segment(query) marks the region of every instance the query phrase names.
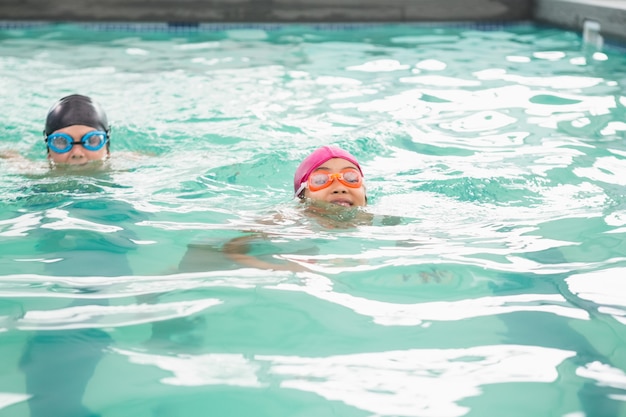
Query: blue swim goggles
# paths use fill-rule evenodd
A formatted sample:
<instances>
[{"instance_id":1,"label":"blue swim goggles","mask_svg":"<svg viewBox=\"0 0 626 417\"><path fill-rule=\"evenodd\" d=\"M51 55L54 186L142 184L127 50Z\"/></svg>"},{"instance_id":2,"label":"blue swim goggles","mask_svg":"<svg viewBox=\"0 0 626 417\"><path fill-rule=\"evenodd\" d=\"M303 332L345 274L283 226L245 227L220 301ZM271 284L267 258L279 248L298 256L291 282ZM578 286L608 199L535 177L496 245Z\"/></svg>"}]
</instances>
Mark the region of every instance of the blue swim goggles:
<instances>
[{"instance_id":1,"label":"blue swim goggles","mask_svg":"<svg viewBox=\"0 0 626 417\"><path fill-rule=\"evenodd\" d=\"M49 148L56 153L67 153L72 149L74 145L81 145L86 149L90 151L99 151L109 140L107 132L95 130L87 133L82 137L80 141L74 141L72 137L65 133L55 133L48 135L45 139Z\"/></svg>"}]
</instances>

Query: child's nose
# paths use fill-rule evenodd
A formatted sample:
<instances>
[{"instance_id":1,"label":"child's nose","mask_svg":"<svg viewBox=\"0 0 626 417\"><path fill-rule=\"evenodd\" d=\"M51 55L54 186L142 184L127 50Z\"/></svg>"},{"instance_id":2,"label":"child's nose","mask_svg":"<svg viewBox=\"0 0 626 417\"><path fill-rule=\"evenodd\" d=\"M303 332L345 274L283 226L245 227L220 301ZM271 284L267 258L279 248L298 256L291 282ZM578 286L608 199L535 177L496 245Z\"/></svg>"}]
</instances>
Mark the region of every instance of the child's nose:
<instances>
[{"instance_id":1,"label":"child's nose","mask_svg":"<svg viewBox=\"0 0 626 417\"><path fill-rule=\"evenodd\" d=\"M348 192L347 188L344 184L337 180L335 180L331 186L333 187L332 192L335 193L346 193Z\"/></svg>"},{"instance_id":2,"label":"child's nose","mask_svg":"<svg viewBox=\"0 0 626 417\"><path fill-rule=\"evenodd\" d=\"M83 146L81 145L74 145L70 151L70 157L76 159L85 157L85 150Z\"/></svg>"}]
</instances>

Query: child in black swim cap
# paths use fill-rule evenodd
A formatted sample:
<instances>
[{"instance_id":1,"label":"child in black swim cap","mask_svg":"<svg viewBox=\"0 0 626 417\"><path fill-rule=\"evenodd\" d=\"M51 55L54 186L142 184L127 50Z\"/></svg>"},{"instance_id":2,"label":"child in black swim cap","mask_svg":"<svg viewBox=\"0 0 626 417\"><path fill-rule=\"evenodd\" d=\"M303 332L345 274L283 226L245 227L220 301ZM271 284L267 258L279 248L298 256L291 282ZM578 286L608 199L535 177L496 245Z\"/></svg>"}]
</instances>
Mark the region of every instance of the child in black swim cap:
<instances>
[{"instance_id":1,"label":"child in black swim cap","mask_svg":"<svg viewBox=\"0 0 626 417\"><path fill-rule=\"evenodd\" d=\"M110 130L106 114L101 106L89 97L82 95L74 94L62 98L53 105L47 114L44 132L44 136L48 149L48 158L53 164L84 165L92 161L101 161L109 158Z\"/></svg>"}]
</instances>

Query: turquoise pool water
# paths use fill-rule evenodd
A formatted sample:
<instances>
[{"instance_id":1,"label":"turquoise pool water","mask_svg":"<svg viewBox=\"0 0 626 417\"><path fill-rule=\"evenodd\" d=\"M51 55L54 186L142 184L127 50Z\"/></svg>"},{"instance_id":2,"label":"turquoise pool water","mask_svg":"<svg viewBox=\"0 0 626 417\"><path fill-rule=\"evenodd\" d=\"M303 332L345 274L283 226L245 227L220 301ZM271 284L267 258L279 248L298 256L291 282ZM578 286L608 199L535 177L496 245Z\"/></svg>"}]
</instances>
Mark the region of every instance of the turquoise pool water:
<instances>
[{"instance_id":1,"label":"turquoise pool water","mask_svg":"<svg viewBox=\"0 0 626 417\"><path fill-rule=\"evenodd\" d=\"M580 34L526 25L487 28L416 26L234 26L168 29L161 26L34 25L0 29L0 153L18 152L23 158L0 159L0 416L218 416L222 417L431 416L610 417L626 415L626 55L611 46L600 51L581 44ZM54 100L71 93L89 94L105 107L112 125L112 161L99 172L49 171L41 135L45 114ZM293 172L301 159L321 144L341 145L359 158L365 172L370 204L364 213L340 212L315 217L290 197ZM311 272L295 273L242 268L226 260L221 248L229 239L261 232L251 252L266 260L306 264Z\"/></svg>"}]
</instances>

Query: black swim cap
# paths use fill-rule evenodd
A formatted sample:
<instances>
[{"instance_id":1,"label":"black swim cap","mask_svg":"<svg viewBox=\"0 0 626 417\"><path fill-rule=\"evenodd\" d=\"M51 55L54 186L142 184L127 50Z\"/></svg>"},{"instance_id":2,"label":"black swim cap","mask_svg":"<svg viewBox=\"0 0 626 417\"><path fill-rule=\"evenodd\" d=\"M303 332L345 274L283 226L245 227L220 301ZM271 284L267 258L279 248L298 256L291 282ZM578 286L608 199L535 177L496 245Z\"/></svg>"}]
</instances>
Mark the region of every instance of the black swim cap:
<instances>
[{"instance_id":1,"label":"black swim cap","mask_svg":"<svg viewBox=\"0 0 626 417\"><path fill-rule=\"evenodd\" d=\"M92 127L109 133L109 127L106 114L100 105L87 96L73 94L62 98L51 107L47 115L44 133L47 136L56 131L63 128L74 125L83 125Z\"/></svg>"}]
</instances>

